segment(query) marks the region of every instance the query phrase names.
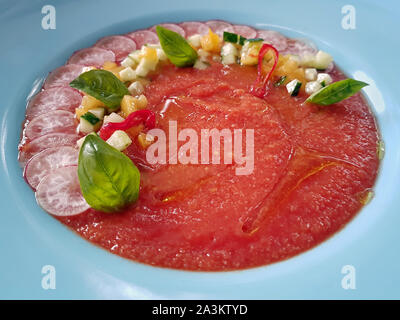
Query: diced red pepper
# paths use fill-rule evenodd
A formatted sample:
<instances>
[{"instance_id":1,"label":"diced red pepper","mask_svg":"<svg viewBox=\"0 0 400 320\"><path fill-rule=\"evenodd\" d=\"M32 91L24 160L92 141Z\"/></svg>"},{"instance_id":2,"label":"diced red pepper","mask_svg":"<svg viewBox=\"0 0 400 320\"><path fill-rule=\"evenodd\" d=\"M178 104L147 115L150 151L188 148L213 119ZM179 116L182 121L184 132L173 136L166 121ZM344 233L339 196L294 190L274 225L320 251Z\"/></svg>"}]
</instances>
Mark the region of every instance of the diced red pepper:
<instances>
[{"instance_id":1,"label":"diced red pepper","mask_svg":"<svg viewBox=\"0 0 400 320\"><path fill-rule=\"evenodd\" d=\"M261 98L265 96L266 92L266 86L269 79L277 64L279 56L279 52L276 48L269 44L263 44L259 52L258 59L258 74L257 79L255 85L253 85L251 89L251 93L256 96ZM263 74L262 76L263 59L266 53L271 50L274 54L274 63L272 67L266 76L262 80Z\"/></svg>"},{"instance_id":2,"label":"diced red pepper","mask_svg":"<svg viewBox=\"0 0 400 320\"><path fill-rule=\"evenodd\" d=\"M111 122L103 125L99 132L99 136L104 140L108 140L116 130L120 130L125 131L133 127L143 123L147 129L151 129L155 127L155 112L145 109L142 110L139 110L132 113L122 122L118 123L113 123Z\"/></svg>"}]
</instances>

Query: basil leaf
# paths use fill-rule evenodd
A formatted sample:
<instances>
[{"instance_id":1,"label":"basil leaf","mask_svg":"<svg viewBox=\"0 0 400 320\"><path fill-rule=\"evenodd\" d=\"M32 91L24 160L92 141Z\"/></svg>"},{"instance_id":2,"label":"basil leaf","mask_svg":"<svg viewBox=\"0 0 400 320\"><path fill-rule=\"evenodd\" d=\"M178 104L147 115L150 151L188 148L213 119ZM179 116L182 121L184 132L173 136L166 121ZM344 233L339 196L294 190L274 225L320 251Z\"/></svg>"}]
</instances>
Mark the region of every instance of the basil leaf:
<instances>
[{"instance_id":1,"label":"basil leaf","mask_svg":"<svg viewBox=\"0 0 400 320\"><path fill-rule=\"evenodd\" d=\"M85 139L83 143L79 154L78 169L78 176L82 193L84 198L91 207L99 211L108 212L118 211L127 205L136 201L139 193L140 177L140 172L130 159L126 155L112 147L95 134L90 134Z\"/></svg>"},{"instance_id":2,"label":"basil leaf","mask_svg":"<svg viewBox=\"0 0 400 320\"><path fill-rule=\"evenodd\" d=\"M106 106L112 110L118 108L124 95L129 95L130 93L126 86L111 72L104 70L91 70L86 72L85 72L72 81L70 82L70 86L77 89L82 91L103 102Z\"/></svg>"},{"instance_id":3,"label":"basil leaf","mask_svg":"<svg viewBox=\"0 0 400 320\"><path fill-rule=\"evenodd\" d=\"M197 53L183 37L177 33L167 29L157 25L156 30L162 48L169 59L175 66L180 67L186 67L193 66L198 56Z\"/></svg>"},{"instance_id":4,"label":"basil leaf","mask_svg":"<svg viewBox=\"0 0 400 320\"><path fill-rule=\"evenodd\" d=\"M333 104L341 101L348 98L356 93L368 84L364 82L352 79L347 79L336 82L324 87L307 98L306 102L312 103L325 106Z\"/></svg>"}]
</instances>

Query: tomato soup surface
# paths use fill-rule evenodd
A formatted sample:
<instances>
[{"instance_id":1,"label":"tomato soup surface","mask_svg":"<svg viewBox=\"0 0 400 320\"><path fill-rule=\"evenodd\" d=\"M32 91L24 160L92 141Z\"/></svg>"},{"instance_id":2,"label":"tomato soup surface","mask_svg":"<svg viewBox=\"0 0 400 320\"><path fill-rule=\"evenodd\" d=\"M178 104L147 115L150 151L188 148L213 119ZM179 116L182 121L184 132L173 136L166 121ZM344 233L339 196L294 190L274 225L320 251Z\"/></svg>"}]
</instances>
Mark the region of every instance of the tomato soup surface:
<instances>
[{"instance_id":1,"label":"tomato soup surface","mask_svg":"<svg viewBox=\"0 0 400 320\"><path fill-rule=\"evenodd\" d=\"M154 76L145 93L149 103L149 109L155 112L157 117L157 128L163 129L168 135L169 121L176 120L178 130L191 127L200 135L200 129L254 129L254 169L250 175L235 175L236 164L163 164L149 165L144 151L133 143L125 152L141 170L141 186L139 201L122 212L111 214L103 213L90 209L84 214L58 219L88 240L121 256L151 265L190 270L218 271L256 267L289 258L319 244L340 229L361 209L364 198L374 183L379 163L376 152L378 139L377 127L367 104L360 94L326 108L304 103L305 96L291 97L284 87L269 85L268 93L263 100L248 93L257 76L257 68L234 65L225 66L216 61L206 70L182 68L166 65ZM336 67L331 73L334 81L346 78Z\"/></svg>"}]
</instances>

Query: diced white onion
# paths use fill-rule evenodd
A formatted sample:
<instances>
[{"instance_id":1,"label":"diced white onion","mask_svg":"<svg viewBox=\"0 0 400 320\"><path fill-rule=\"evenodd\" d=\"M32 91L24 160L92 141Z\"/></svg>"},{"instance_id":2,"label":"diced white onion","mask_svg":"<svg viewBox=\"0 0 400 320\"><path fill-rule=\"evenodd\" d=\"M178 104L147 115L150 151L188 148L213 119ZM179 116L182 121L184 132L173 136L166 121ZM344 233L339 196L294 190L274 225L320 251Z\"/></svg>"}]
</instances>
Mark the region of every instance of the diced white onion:
<instances>
[{"instance_id":1,"label":"diced white onion","mask_svg":"<svg viewBox=\"0 0 400 320\"><path fill-rule=\"evenodd\" d=\"M305 76L306 80L311 81L313 81L317 79L317 70L314 68L306 68L305 71Z\"/></svg>"},{"instance_id":2,"label":"diced white onion","mask_svg":"<svg viewBox=\"0 0 400 320\"><path fill-rule=\"evenodd\" d=\"M315 81L310 81L312 82L308 82L305 87L305 90L308 95L310 95L318 91L322 88L322 86L319 82Z\"/></svg>"}]
</instances>

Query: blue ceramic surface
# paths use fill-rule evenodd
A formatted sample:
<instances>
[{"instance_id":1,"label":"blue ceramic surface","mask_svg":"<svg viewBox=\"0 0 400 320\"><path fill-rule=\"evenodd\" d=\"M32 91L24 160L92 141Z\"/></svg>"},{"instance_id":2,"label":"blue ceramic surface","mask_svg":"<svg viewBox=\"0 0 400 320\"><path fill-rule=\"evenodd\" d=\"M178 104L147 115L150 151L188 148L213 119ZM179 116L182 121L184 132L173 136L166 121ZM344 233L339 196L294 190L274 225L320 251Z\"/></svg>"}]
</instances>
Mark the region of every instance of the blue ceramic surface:
<instances>
[{"instance_id":1,"label":"blue ceramic surface","mask_svg":"<svg viewBox=\"0 0 400 320\"><path fill-rule=\"evenodd\" d=\"M0 90L1 94L0 115L0 299L147 299L156 298L197 299L232 298L255 299L343 299L400 298L400 214L399 210L400 152L400 104L398 57L400 39L393 30L400 30L400 3L393 1L358 1L353 4L356 10L356 30L344 30L341 25L343 7L349 1L227 1L223 0L181 1L90 0L86 1L24 1L0 0ZM290 37L307 38L315 42L319 48L332 54L338 65L350 76L372 84L364 91L369 98L386 145L386 153L375 189L375 198L344 229L317 247L289 260L267 266L241 271L217 273L187 272L152 267L123 259L89 243L75 234L39 208L32 192L23 179L17 160L17 148L26 99L35 83L53 69L63 64L73 51L93 44L97 39L106 35L123 33L167 21L176 21L222 19L237 23L278 30ZM41 285L42 277L41 269L45 265L53 265L56 270L56 290L44 290ZM56 30L42 30L42 7L49 4L56 8ZM341 271L344 265L353 265L356 271L356 290L343 290L341 282L344 275Z\"/></svg>"}]
</instances>

